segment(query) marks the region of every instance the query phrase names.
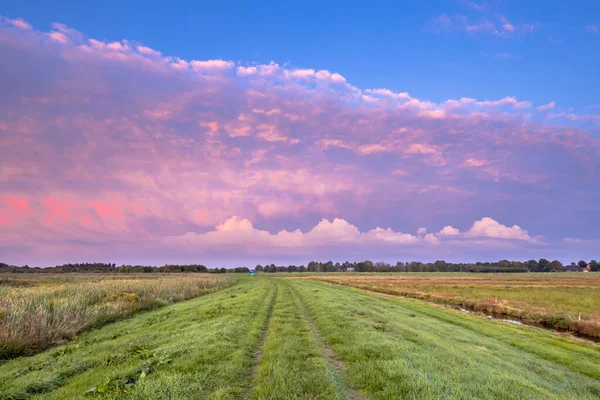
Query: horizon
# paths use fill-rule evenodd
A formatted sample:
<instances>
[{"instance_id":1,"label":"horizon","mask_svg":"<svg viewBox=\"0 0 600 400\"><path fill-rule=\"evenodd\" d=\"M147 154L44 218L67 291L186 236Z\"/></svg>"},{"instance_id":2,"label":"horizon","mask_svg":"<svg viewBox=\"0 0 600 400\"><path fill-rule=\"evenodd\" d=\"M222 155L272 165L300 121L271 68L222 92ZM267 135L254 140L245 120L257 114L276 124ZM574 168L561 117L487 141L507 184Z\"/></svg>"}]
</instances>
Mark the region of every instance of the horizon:
<instances>
[{"instance_id":1,"label":"horizon","mask_svg":"<svg viewBox=\"0 0 600 400\"><path fill-rule=\"evenodd\" d=\"M0 262L45 267L99 258L122 265L201 264L229 268L260 264L300 265L312 260L394 262L401 260L464 262L499 260L559 259L563 264L600 258L600 97L600 52L600 4L580 3L578 8L547 1L543 6L498 2L445 1L396 5L388 9L327 3L316 13L309 2L302 8L279 4L260 12L244 1L231 5L175 5L167 11L148 5L141 8L132 3L115 10L118 3L108 1L101 5L57 4L0 4L0 149Z\"/></svg>"}]
</instances>

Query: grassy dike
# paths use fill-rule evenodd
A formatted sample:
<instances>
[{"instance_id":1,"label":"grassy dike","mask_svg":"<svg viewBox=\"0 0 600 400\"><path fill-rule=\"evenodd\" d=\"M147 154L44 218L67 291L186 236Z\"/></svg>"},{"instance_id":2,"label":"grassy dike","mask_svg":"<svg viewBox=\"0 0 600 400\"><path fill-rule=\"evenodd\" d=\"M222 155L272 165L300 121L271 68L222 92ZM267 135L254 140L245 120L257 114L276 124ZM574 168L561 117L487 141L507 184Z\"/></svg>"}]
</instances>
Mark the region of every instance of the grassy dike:
<instances>
[{"instance_id":1,"label":"grassy dike","mask_svg":"<svg viewBox=\"0 0 600 400\"><path fill-rule=\"evenodd\" d=\"M259 355L260 363L257 371L255 383L256 389L252 394L252 399L347 399L342 378L336 371L311 326L311 322L305 313L301 300L286 281L278 280L278 291L263 350Z\"/></svg>"},{"instance_id":2,"label":"grassy dike","mask_svg":"<svg viewBox=\"0 0 600 400\"><path fill-rule=\"evenodd\" d=\"M57 347L34 356L10 360L0 365L0 399L24 399L28 398L53 399L99 398L110 399L190 399L195 398L228 399L239 398L249 393L252 376L254 351L259 346L276 291L276 285L274 280L241 278L236 286L157 310L137 315L129 319L113 323L80 336L65 346Z\"/></svg>"},{"instance_id":3,"label":"grassy dike","mask_svg":"<svg viewBox=\"0 0 600 400\"><path fill-rule=\"evenodd\" d=\"M67 345L56 347L33 356L14 359L0 363L0 399L325 399L596 399L600 397L600 347L596 344L559 336L550 331L489 320L430 305L422 301L387 297L344 286L315 281L260 276L239 278L236 285L217 292L121 320L80 335Z\"/></svg>"}]
</instances>

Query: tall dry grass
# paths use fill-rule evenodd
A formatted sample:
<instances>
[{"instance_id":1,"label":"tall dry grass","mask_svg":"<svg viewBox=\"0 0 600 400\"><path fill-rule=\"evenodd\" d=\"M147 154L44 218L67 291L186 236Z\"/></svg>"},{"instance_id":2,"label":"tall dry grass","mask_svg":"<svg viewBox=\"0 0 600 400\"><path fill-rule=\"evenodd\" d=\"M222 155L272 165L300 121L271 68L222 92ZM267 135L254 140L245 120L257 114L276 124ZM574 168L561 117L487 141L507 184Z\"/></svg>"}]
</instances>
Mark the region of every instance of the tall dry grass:
<instances>
[{"instance_id":1,"label":"tall dry grass","mask_svg":"<svg viewBox=\"0 0 600 400\"><path fill-rule=\"evenodd\" d=\"M133 314L140 311L156 308L230 286L234 281L232 277L200 274L183 274L185 275L135 276L98 276L80 275L73 277L20 277L0 276L0 359L12 358L24 355L31 355L41 350L69 339L78 333Z\"/></svg>"}]
</instances>

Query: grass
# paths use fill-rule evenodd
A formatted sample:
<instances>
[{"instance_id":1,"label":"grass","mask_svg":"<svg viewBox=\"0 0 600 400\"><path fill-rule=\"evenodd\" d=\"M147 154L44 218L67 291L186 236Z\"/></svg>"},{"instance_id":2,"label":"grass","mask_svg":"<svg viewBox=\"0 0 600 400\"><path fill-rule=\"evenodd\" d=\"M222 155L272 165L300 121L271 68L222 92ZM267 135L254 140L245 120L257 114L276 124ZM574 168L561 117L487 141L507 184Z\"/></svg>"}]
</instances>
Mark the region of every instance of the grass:
<instances>
[{"instance_id":1,"label":"grass","mask_svg":"<svg viewBox=\"0 0 600 400\"><path fill-rule=\"evenodd\" d=\"M267 280L246 281L221 291L138 315L126 320L119 321L81 335L67 345L51 349L34 356L7 361L0 366L0 398L76 399L81 398L174 399L197 398L226 399L238 398L249 390L253 366L253 355L262 336L269 308L274 299L275 285ZM149 366L148 372L141 374Z\"/></svg>"},{"instance_id":2,"label":"grass","mask_svg":"<svg viewBox=\"0 0 600 400\"><path fill-rule=\"evenodd\" d=\"M449 310L436 308L423 302L405 299L383 298L354 289L311 281L290 280L307 304L308 310L327 343L347 368L348 382L366 398L445 398L468 399L498 398L557 399L591 399L600 397L600 351L598 346L558 336L548 331L462 314Z\"/></svg>"},{"instance_id":3,"label":"grass","mask_svg":"<svg viewBox=\"0 0 600 400\"><path fill-rule=\"evenodd\" d=\"M442 303L498 316L503 316L518 319L526 323L574 333L591 338L600 338L600 274L592 273L554 274L471 274L467 275L445 274L407 274L381 275L312 275L308 279L318 279L362 289Z\"/></svg>"},{"instance_id":4,"label":"grass","mask_svg":"<svg viewBox=\"0 0 600 400\"><path fill-rule=\"evenodd\" d=\"M507 323L432 305L421 301L369 293L350 287L309 280L240 276L235 286L156 310L140 313L79 335L69 343L32 356L8 360L0 364L0 399L337 399L426 399L435 398L458 399L515 398L538 399L597 399L600 395L600 348L597 344L558 335L550 331Z\"/></svg>"},{"instance_id":5,"label":"grass","mask_svg":"<svg viewBox=\"0 0 600 400\"><path fill-rule=\"evenodd\" d=\"M287 283L278 282L278 291L272 316L263 350L260 356L260 363L257 373L255 383L256 388L252 395L252 399L346 399L341 383L342 379L336 372L332 364L327 360L325 352L311 328L311 324L305 314L300 298L295 294Z\"/></svg>"},{"instance_id":6,"label":"grass","mask_svg":"<svg viewBox=\"0 0 600 400\"><path fill-rule=\"evenodd\" d=\"M67 277L63 275L39 276L16 276L6 274L0 278L0 360L23 355L30 355L71 338L82 331L128 316L140 311L159 307L190 298L231 285L234 281L228 277L192 274L181 275L147 276L131 275L125 276L80 274Z\"/></svg>"}]
</instances>

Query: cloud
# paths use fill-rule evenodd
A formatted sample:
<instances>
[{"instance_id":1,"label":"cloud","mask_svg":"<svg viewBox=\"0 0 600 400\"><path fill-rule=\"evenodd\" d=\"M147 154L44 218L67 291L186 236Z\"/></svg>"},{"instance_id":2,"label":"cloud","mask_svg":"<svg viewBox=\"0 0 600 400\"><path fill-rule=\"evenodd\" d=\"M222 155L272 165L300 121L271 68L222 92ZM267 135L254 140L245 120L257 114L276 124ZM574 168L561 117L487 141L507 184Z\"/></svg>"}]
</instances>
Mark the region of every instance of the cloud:
<instances>
[{"instance_id":1,"label":"cloud","mask_svg":"<svg viewBox=\"0 0 600 400\"><path fill-rule=\"evenodd\" d=\"M595 24L597 23L593 24L592 24L585 26L585 29L589 32L596 33L600 32L600 24Z\"/></svg>"},{"instance_id":2,"label":"cloud","mask_svg":"<svg viewBox=\"0 0 600 400\"><path fill-rule=\"evenodd\" d=\"M443 229L438 232L438 235L441 236L445 235L446 236L456 236L460 235L460 231L457 229L451 226L445 226Z\"/></svg>"},{"instance_id":3,"label":"cloud","mask_svg":"<svg viewBox=\"0 0 600 400\"><path fill-rule=\"evenodd\" d=\"M379 89L367 89L366 92L367 93L378 96L387 97L397 99L409 99L411 98L409 94L405 92L397 93L395 93L388 89L383 88Z\"/></svg>"},{"instance_id":4,"label":"cloud","mask_svg":"<svg viewBox=\"0 0 600 400\"><path fill-rule=\"evenodd\" d=\"M205 71L226 70L230 69L234 66L234 62L222 60L217 59L213 60L200 61L194 60L190 61L191 68L195 71Z\"/></svg>"},{"instance_id":5,"label":"cloud","mask_svg":"<svg viewBox=\"0 0 600 400\"><path fill-rule=\"evenodd\" d=\"M68 37L63 33L59 32L50 32L48 35L50 38L51 39L62 44L67 44L69 41Z\"/></svg>"},{"instance_id":6,"label":"cloud","mask_svg":"<svg viewBox=\"0 0 600 400\"><path fill-rule=\"evenodd\" d=\"M600 141L580 125L597 122L593 114L545 113L547 120L532 122L527 117L531 102L511 96L484 100L465 97L436 102L385 88L362 90L326 69L296 68L290 65L237 63L229 60L185 60L128 40L111 42L94 39L61 24L54 24L49 33L17 27L3 19L0 28L0 147L4 151L0 168L0 241L11 250L5 261L46 263L71 257L73 261L106 257L174 261L174 249L199 243L215 257L232 258L235 253L224 243L249 243L240 254L252 253L251 243L263 243L265 256L272 249L323 249L318 255L352 254L357 242L363 254L395 254L395 243L408 255L430 245L450 256L475 255L485 241L486 251L529 248L540 245L524 229L520 237L515 227L489 224L467 230L481 215L494 215L498 221L512 220L561 244L563 236L591 235L599 221L594 216L582 222L577 210L593 210L600 200L596 188ZM432 233L409 234L424 226L430 227ZM561 213L561 220L546 218ZM295 256L314 253L299 250ZM510 240L497 236L509 232Z\"/></svg>"},{"instance_id":7,"label":"cloud","mask_svg":"<svg viewBox=\"0 0 600 400\"><path fill-rule=\"evenodd\" d=\"M374 249L380 246L396 245L427 248L444 244L455 245L459 236L463 245L468 241L481 243L479 237L499 239L532 241L527 232L515 225L511 229L490 218L484 218L475 222L470 230L464 234L449 225L436 234L426 234L427 228L418 228L418 236L395 231L390 228L377 227L362 233L356 226L341 218L323 219L310 229L305 232L298 230L291 231L283 230L273 233L255 228L249 219L234 216L219 224L213 230L203 233L186 233L180 236L165 238L165 243L176 246L182 250L200 253L209 249L213 251L217 249L238 248L266 254L273 249L284 250L290 253L295 253L323 247L356 246Z\"/></svg>"},{"instance_id":8,"label":"cloud","mask_svg":"<svg viewBox=\"0 0 600 400\"><path fill-rule=\"evenodd\" d=\"M542 112L550 110L554 108L556 104L554 101L552 101L544 105L542 105L538 107L537 108L538 111Z\"/></svg>"},{"instance_id":9,"label":"cloud","mask_svg":"<svg viewBox=\"0 0 600 400\"><path fill-rule=\"evenodd\" d=\"M475 222L468 231L467 234L474 236L479 236L493 238L509 239L532 240L527 231L522 229L517 224L510 227L503 225L491 218L486 217Z\"/></svg>"},{"instance_id":10,"label":"cloud","mask_svg":"<svg viewBox=\"0 0 600 400\"><path fill-rule=\"evenodd\" d=\"M530 34L536 31L536 25L531 23L527 23L516 25L510 22L507 17L500 14L491 14L486 12L485 15L479 15L472 17L457 13L453 15L443 14L435 17L427 24L426 28L432 32L443 33L448 33L456 31L464 32L472 36L479 35L491 35L502 38L512 38L518 35Z\"/></svg>"},{"instance_id":11,"label":"cloud","mask_svg":"<svg viewBox=\"0 0 600 400\"><path fill-rule=\"evenodd\" d=\"M298 69L290 71L289 72L289 76L302 79L311 78L315 76L315 70L313 69Z\"/></svg>"},{"instance_id":12,"label":"cloud","mask_svg":"<svg viewBox=\"0 0 600 400\"><path fill-rule=\"evenodd\" d=\"M12 19L0 16L0 23L5 23L13 26L20 29L27 30L32 30L32 26L24 20L20 18Z\"/></svg>"}]
</instances>

